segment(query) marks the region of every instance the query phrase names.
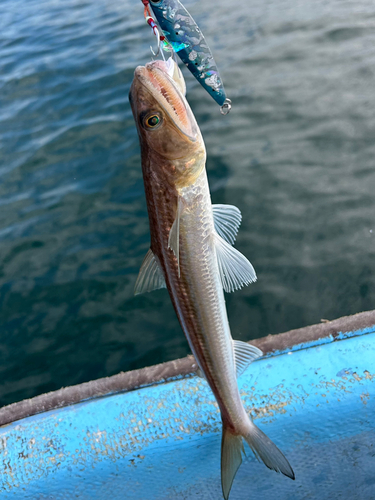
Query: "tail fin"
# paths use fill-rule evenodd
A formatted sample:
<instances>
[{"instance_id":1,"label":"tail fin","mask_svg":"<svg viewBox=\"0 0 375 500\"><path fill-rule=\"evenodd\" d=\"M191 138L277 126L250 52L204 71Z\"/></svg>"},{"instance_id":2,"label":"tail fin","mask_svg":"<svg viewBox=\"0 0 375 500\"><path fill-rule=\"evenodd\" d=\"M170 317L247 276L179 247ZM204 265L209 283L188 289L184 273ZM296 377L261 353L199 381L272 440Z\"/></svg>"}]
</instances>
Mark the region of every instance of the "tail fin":
<instances>
[{"instance_id":1,"label":"tail fin","mask_svg":"<svg viewBox=\"0 0 375 500\"><path fill-rule=\"evenodd\" d=\"M223 423L221 453L221 476L223 496L227 500L229 495L232 484L237 471L242 462L242 451L244 451L242 436L231 432Z\"/></svg>"},{"instance_id":2,"label":"tail fin","mask_svg":"<svg viewBox=\"0 0 375 500\"><path fill-rule=\"evenodd\" d=\"M250 432L244 437L257 458L263 461L266 466L271 469L281 473L289 477L294 480L295 476L293 470L288 461L281 451L277 447L252 421L251 423Z\"/></svg>"},{"instance_id":3,"label":"tail fin","mask_svg":"<svg viewBox=\"0 0 375 500\"><path fill-rule=\"evenodd\" d=\"M295 479L295 475L288 461L283 454L269 438L256 426L251 422L250 432L244 438L247 442L257 458L263 461L266 466L271 469L284 474L292 479ZM234 433L223 424L221 454L221 472L222 488L224 499L228 500L229 495L234 478L238 469L242 462L242 457L243 447L242 436Z\"/></svg>"}]
</instances>

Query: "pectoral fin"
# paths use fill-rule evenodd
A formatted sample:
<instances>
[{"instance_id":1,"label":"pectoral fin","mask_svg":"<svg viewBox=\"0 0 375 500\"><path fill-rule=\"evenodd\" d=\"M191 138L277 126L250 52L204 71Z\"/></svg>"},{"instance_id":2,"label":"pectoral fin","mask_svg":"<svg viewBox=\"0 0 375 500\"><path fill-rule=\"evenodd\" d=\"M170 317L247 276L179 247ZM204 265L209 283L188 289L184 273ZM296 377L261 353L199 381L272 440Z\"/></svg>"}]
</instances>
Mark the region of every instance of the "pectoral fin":
<instances>
[{"instance_id":1,"label":"pectoral fin","mask_svg":"<svg viewBox=\"0 0 375 500\"><path fill-rule=\"evenodd\" d=\"M239 209L232 205L228 205L218 204L216 205L212 205L212 209L214 221L215 229L216 231L224 240L233 245L242 219L241 213Z\"/></svg>"},{"instance_id":2,"label":"pectoral fin","mask_svg":"<svg viewBox=\"0 0 375 500\"><path fill-rule=\"evenodd\" d=\"M179 248L179 243L180 223L180 219L182 208L182 203L179 197L178 199L176 217L170 230L168 241L168 248L170 248L176 256L178 265L178 275L180 278Z\"/></svg>"},{"instance_id":3,"label":"pectoral fin","mask_svg":"<svg viewBox=\"0 0 375 500\"><path fill-rule=\"evenodd\" d=\"M262 351L256 347L248 343L237 340L233 340L234 356L235 357L236 373L238 378L241 375L253 361L263 355Z\"/></svg>"},{"instance_id":4,"label":"pectoral fin","mask_svg":"<svg viewBox=\"0 0 375 500\"><path fill-rule=\"evenodd\" d=\"M218 266L223 288L227 292L231 292L251 283L256 281L256 274L254 269L250 262L237 250L234 248L216 233L214 235L214 242L216 251Z\"/></svg>"},{"instance_id":5,"label":"pectoral fin","mask_svg":"<svg viewBox=\"0 0 375 500\"><path fill-rule=\"evenodd\" d=\"M150 248L145 257L140 270L135 286L134 293L135 295L151 291L162 288L166 288L166 284L161 270L159 266L151 249Z\"/></svg>"}]
</instances>

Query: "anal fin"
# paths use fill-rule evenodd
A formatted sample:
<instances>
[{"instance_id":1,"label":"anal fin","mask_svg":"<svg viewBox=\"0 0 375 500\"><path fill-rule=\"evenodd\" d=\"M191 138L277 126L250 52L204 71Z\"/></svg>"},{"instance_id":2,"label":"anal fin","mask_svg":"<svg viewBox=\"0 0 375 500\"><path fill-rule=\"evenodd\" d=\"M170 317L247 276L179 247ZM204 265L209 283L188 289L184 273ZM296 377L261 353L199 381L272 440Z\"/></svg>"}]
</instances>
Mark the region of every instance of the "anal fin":
<instances>
[{"instance_id":1,"label":"anal fin","mask_svg":"<svg viewBox=\"0 0 375 500\"><path fill-rule=\"evenodd\" d=\"M233 340L233 344L235 360L236 372L238 378L241 375L253 361L263 355L262 351L256 347L248 343L237 340Z\"/></svg>"}]
</instances>

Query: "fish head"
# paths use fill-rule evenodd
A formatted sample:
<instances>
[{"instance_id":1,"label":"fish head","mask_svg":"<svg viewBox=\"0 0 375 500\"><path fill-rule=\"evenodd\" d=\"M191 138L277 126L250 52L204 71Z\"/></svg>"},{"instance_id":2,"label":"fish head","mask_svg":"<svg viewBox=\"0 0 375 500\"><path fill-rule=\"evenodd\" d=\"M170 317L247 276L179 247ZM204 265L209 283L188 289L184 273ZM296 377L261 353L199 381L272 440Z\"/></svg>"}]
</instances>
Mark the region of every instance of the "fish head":
<instances>
[{"instance_id":1,"label":"fish head","mask_svg":"<svg viewBox=\"0 0 375 500\"><path fill-rule=\"evenodd\" d=\"M155 168L161 168L172 178L174 183L182 185L190 184L197 177L204 167L206 155L203 139L196 120L184 95L186 88L184 79L180 70L171 57L167 62L158 60L136 68L129 96L130 102L137 127L141 145L142 153L154 158Z\"/></svg>"}]
</instances>

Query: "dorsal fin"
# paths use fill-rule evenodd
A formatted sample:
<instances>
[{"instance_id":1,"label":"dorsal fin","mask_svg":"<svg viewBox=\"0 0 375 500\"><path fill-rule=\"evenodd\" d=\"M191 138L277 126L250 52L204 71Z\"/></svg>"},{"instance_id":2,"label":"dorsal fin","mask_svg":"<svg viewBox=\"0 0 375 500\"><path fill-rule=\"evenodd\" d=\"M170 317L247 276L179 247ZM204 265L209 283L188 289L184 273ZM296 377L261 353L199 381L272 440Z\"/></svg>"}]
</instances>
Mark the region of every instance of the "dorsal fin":
<instances>
[{"instance_id":1,"label":"dorsal fin","mask_svg":"<svg viewBox=\"0 0 375 500\"><path fill-rule=\"evenodd\" d=\"M176 216L176 217L170 230L168 241L168 248L170 248L176 256L178 265L178 275L180 278L179 248L179 241L180 223L180 219L182 207L181 201L179 196L178 198Z\"/></svg>"},{"instance_id":2,"label":"dorsal fin","mask_svg":"<svg viewBox=\"0 0 375 500\"><path fill-rule=\"evenodd\" d=\"M241 223L242 218L240 210L236 207L232 205L216 204L217 205L212 205L212 209L214 221L215 229L216 231L224 240L233 245L235 241L238 230Z\"/></svg>"},{"instance_id":3,"label":"dorsal fin","mask_svg":"<svg viewBox=\"0 0 375 500\"><path fill-rule=\"evenodd\" d=\"M166 284L161 270L151 249L150 248L145 257L139 272L134 291L135 295L156 290L154 289L166 288Z\"/></svg>"}]
</instances>

